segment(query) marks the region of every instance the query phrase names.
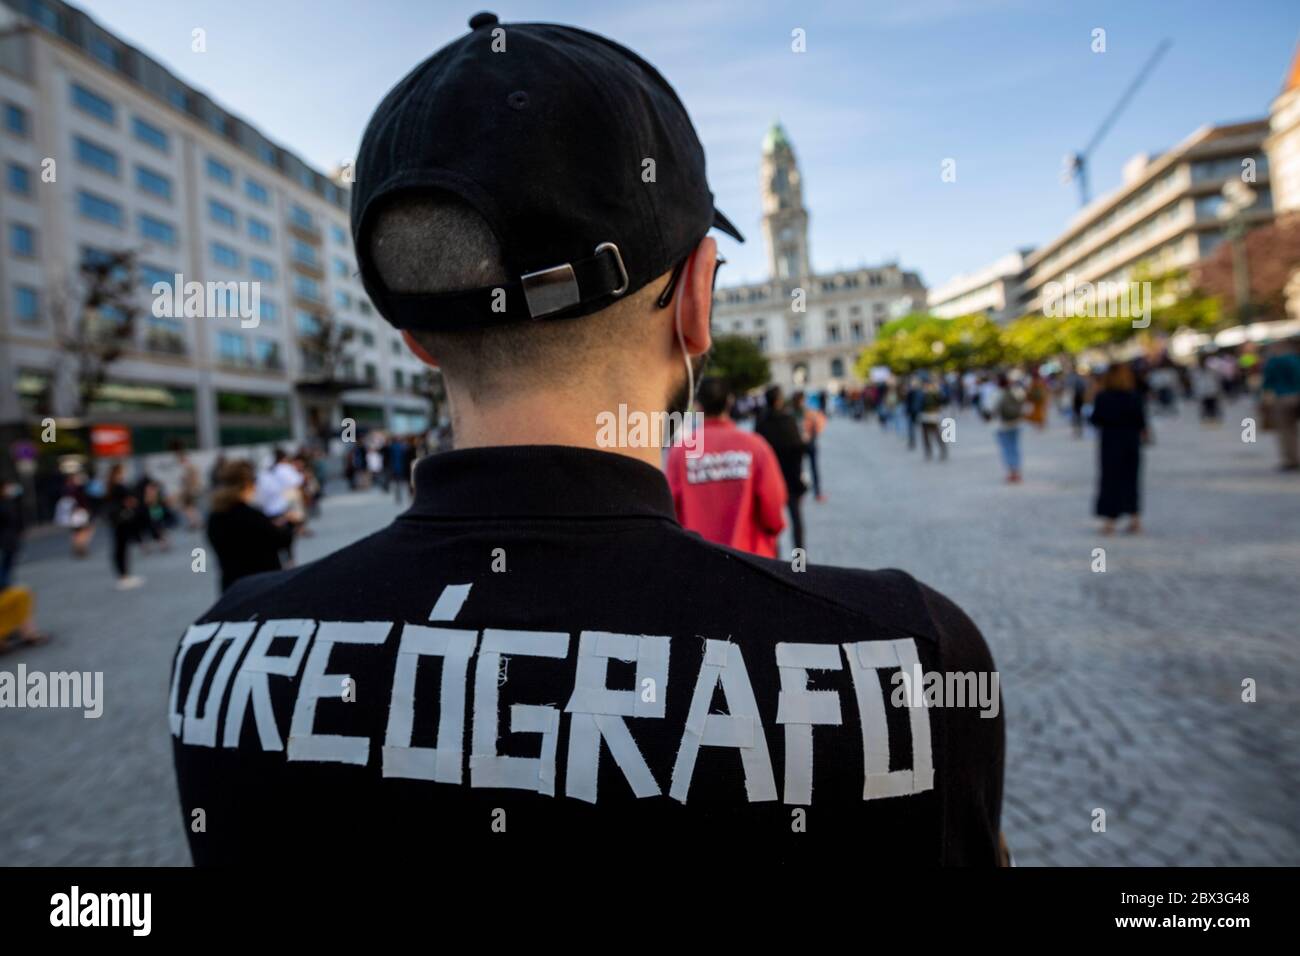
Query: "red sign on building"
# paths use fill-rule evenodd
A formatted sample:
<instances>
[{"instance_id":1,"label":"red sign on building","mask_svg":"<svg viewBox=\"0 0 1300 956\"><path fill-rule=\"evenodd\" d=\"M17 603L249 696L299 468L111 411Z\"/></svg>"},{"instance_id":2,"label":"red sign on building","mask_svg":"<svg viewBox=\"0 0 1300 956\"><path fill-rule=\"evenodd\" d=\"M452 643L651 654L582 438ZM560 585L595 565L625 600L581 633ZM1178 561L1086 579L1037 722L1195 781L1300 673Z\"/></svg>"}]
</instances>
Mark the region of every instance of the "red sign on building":
<instances>
[{"instance_id":1,"label":"red sign on building","mask_svg":"<svg viewBox=\"0 0 1300 956\"><path fill-rule=\"evenodd\" d=\"M131 433L129 428L123 425L111 424L94 424L90 429L92 452L96 457L122 457L129 456L132 450Z\"/></svg>"}]
</instances>

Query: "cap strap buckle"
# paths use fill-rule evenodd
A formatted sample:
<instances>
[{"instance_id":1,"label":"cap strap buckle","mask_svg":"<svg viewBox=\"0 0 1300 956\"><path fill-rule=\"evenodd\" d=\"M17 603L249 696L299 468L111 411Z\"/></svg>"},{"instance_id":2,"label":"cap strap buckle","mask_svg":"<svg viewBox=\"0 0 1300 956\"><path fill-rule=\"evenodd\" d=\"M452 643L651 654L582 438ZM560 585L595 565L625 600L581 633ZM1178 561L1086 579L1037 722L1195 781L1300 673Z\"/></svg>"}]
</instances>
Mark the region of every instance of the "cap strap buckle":
<instances>
[{"instance_id":1,"label":"cap strap buckle","mask_svg":"<svg viewBox=\"0 0 1300 956\"><path fill-rule=\"evenodd\" d=\"M594 249L594 255L598 255L604 251L611 251L618 269L621 281L618 287L610 291L610 295L620 296L627 290L629 283L629 278L617 245L612 242L602 242Z\"/></svg>"},{"instance_id":2,"label":"cap strap buckle","mask_svg":"<svg viewBox=\"0 0 1300 956\"><path fill-rule=\"evenodd\" d=\"M593 257L569 263L521 275L520 281L530 316L535 319L573 307L583 301L578 281L579 272L588 291L588 300L599 296L610 295L617 296L625 293L629 285L629 278L618 247L613 242L604 242L596 246ZM602 253L610 253L617 276L617 287L610 289L610 271L599 262Z\"/></svg>"},{"instance_id":3,"label":"cap strap buckle","mask_svg":"<svg viewBox=\"0 0 1300 956\"><path fill-rule=\"evenodd\" d=\"M572 264L565 264L523 275L520 280L531 317L535 319L572 307L580 302L579 289Z\"/></svg>"}]
</instances>

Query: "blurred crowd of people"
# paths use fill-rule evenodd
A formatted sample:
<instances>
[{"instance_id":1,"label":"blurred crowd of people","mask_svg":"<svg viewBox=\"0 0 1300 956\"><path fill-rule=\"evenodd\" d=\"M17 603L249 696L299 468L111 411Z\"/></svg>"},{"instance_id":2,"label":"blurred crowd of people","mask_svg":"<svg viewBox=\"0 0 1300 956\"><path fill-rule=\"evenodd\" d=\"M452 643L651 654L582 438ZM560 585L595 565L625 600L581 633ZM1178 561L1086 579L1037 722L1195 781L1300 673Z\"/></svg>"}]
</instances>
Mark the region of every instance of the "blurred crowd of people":
<instances>
[{"instance_id":1,"label":"blurred crowd of people","mask_svg":"<svg viewBox=\"0 0 1300 956\"><path fill-rule=\"evenodd\" d=\"M1045 428L1053 405L1080 439L1092 425L1099 441L1097 494L1094 509L1105 533L1112 533L1117 519L1127 516L1130 533L1141 531L1139 478L1143 446L1154 441L1148 415L1177 416L1186 404L1194 407L1201 423L1209 428L1221 423L1227 406L1242 400L1250 404L1242 421L1277 435L1281 471L1300 471L1296 432L1300 415L1300 345L1293 339L1272 343L1262 353L1253 343L1242 347L1202 352L1180 363L1167 354L1095 367L1050 364L1037 369L1010 369L944 374L923 372L873 384L842 397L841 407L856 418L875 414L882 429L892 428L915 449L919 432L926 459L931 459L931 441L949 410L972 408L992 427L1009 484L1022 481L1021 427ZM935 441L939 460L946 459L945 441Z\"/></svg>"},{"instance_id":2,"label":"blurred crowd of people","mask_svg":"<svg viewBox=\"0 0 1300 956\"><path fill-rule=\"evenodd\" d=\"M397 503L401 504L411 487L414 465L417 460L433 450L444 450L450 446L450 432L444 429L431 438L428 433L397 435L374 433L369 441L357 443L344 452L343 473L351 490L374 488L387 492L391 489Z\"/></svg>"},{"instance_id":3,"label":"blurred crowd of people","mask_svg":"<svg viewBox=\"0 0 1300 956\"><path fill-rule=\"evenodd\" d=\"M735 396L722 378L703 379L697 393L707 435L703 462L691 462L675 447L665 463L680 521L709 539L766 556L777 556L779 536L788 529L793 549L806 548L802 501L810 489L817 503L825 501L818 448L829 414L875 421L929 461L948 461L948 418L970 409L991 427L1008 484L1022 482L1022 428L1046 428L1052 406L1080 439L1092 428L1099 443L1095 513L1108 535L1125 516L1129 533L1141 531L1140 473L1144 446L1153 442L1152 417L1180 415L1190 405L1206 428L1220 424L1229 406L1245 399L1258 429L1276 433L1283 471L1299 471L1300 352L1294 339L1273 344L1262 354L1253 347L1202 353L1182 363L1166 355L1098 367L1049 365L955 373L923 372L881 380L836 394L796 392L787 397L778 385L754 395ZM131 571L133 550L168 550L175 529L204 530L217 559L222 591L243 577L292 565L295 539L310 535L330 473L327 454L305 446L294 452L276 448L260 468L251 461L218 456L205 476L184 451L177 451L167 486L138 462L134 475L122 461L68 470L55 507L54 522L67 530L73 556L85 558L98 528L104 527L118 590L138 588L145 580ZM376 489L402 503L410 490L416 460L451 445L449 428L430 433L398 435L374 429L343 448L341 470L350 490ZM35 625L32 594L11 579L23 532L22 485L11 481L0 487L0 649L46 638ZM749 420L753 431L734 427Z\"/></svg>"},{"instance_id":4,"label":"blurred crowd of people","mask_svg":"<svg viewBox=\"0 0 1300 956\"><path fill-rule=\"evenodd\" d=\"M720 379L705 379L697 395L705 418L705 464L692 464L677 447L666 463L680 522L708 539L767 556L776 556L777 537L788 525L795 549L806 546L801 501L811 487L817 501L824 501L817 448L829 412L859 420L876 419L882 430L895 432L910 451L920 448L926 461L947 461L956 414L972 409L991 428L1008 485L1023 481L1022 430L1047 428L1053 406L1079 439L1092 431L1098 438L1098 465L1094 511L1106 535L1125 517L1129 534L1141 532L1141 470L1143 447L1155 441L1149 416L1177 416L1190 405L1206 428L1221 424L1227 407L1242 400L1250 405L1242 421L1276 433L1283 471L1300 471L1296 440L1300 410L1300 348L1294 339L1271 344L1261 353L1255 345L1205 352L1179 362L1167 354L1093 367L1059 365L946 373L927 371L883 379L838 394L797 392L788 399L776 385L759 395L733 397ZM753 436L739 435L725 427L730 421L753 420Z\"/></svg>"},{"instance_id":5,"label":"blurred crowd of people","mask_svg":"<svg viewBox=\"0 0 1300 956\"><path fill-rule=\"evenodd\" d=\"M309 535L331 474L342 472L351 490L374 488L392 492L400 505L409 490L415 461L435 448L447 447L449 435L392 435L373 429L357 442L344 445L341 469L319 448L273 449L260 465L249 459L218 454L205 475L184 449L174 452L165 482L151 472L146 459L100 463L67 462L52 521L67 532L73 558L86 559L96 535L105 536L117 590L140 588L146 580L132 571L134 554L168 550L177 531L203 532L215 558L222 592L243 577L293 565L295 540ZM22 504L23 485L15 481L0 486L0 652L21 643L36 643L48 637L35 626L35 601L30 589L14 582L13 575L27 520Z\"/></svg>"}]
</instances>

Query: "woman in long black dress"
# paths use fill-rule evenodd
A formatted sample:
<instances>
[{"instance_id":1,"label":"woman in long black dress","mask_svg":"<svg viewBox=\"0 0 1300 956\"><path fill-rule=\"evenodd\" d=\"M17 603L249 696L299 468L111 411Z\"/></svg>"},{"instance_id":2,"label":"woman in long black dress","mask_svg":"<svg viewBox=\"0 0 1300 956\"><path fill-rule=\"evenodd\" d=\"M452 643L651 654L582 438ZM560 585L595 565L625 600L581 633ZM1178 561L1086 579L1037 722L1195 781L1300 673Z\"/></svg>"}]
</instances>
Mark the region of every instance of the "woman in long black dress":
<instances>
[{"instance_id":1,"label":"woman in long black dress","mask_svg":"<svg viewBox=\"0 0 1300 956\"><path fill-rule=\"evenodd\" d=\"M1091 422L1100 432L1100 467L1096 514L1104 519L1103 534L1113 533L1116 520L1122 515L1130 515L1128 533L1137 533L1141 530L1139 484L1141 447L1146 438L1147 424L1143 399L1137 390L1133 370L1126 364L1115 364L1107 371L1100 391L1094 401Z\"/></svg>"}]
</instances>

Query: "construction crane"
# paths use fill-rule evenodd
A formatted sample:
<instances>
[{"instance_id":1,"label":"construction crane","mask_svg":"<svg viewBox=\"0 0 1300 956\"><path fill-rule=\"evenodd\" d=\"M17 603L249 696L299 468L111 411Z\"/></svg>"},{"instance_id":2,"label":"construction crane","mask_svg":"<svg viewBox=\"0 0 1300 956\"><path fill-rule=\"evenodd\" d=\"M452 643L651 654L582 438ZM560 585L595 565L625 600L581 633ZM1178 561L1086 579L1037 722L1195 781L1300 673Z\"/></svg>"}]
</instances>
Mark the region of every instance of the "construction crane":
<instances>
[{"instance_id":1,"label":"construction crane","mask_svg":"<svg viewBox=\"0 0 1300 956\"><path fill-rule=\"evenodd\" d=\"M1086 206L1090 200L1088 172L1088 158L1104 137L1172 44L1172 40L1166 39L1161 42L1084 148L1080 151L1066 156L1061 180L1066 184L1072 179L1078 180L1081 206Z\"/></svg>"}]
</instances>

